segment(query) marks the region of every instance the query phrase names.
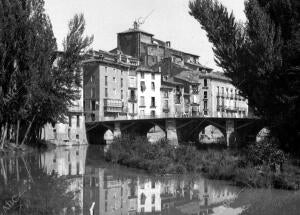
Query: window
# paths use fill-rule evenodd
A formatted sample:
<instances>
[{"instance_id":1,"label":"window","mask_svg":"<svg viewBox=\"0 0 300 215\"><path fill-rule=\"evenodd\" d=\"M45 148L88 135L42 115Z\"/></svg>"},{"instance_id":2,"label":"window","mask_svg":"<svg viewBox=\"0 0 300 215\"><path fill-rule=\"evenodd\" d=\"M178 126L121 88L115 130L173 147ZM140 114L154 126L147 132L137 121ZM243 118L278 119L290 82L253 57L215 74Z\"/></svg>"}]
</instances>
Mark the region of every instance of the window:
<instances>
[{"instance_id":1,"label":"window","mask_svg":"<svg viewBox=\"0 0 300 215\"><path fill-rule=\"evenodd\" d=\"M91 120L94 121L95 121L95 114L93 112L91 115Z\"/></svg>"},{"instance_id":2,"label":"window","mask_svg":"<svg viewBox=\"0 0 300 215\"><path fill-rule=\"evenodd\" d=\"M92 107L92 111L95 111L96 109L96 104L95 100L93 100L91 101Z\"/></svg>"},{"instance_id":3,"label":"window","mask_svg":"<svg viewBox=\"0 0 300 215\"><path fill-rule=\"evenodd\" d=\"M68 132L68 138L71 139L71 132L69 127Z\"/></svg>"},{"instance_id":4,"label":"window","mask_svg":"<svg viewBox=\"0 0 300 215\"><path fill-rule=\"evenodd\" d=\"M79 175L80 173L80 164L81 163L77 162L76 167L76 174Z\"/></svg>"},{"instance_id":5,"label":"window","mask_svg":"<svg viewBox=\"0 0 300 215\"><path fill-rule=\"evenodd\" d=\"M219 86L217 86L217 94L219 97Z\"/></svg>"},{"instance_id":6,"label":"window","mask_svg":"<svg viewBox=\"0 0 300 215\"><path fill-rule=\"evenodd\" d=\"M57 133L56 129L53 129L54 139L57 139Z\"/></svg>"},{"instance_id":7,"label":"window","mask_svg":"<svg viewBox=\"0 0 300 215\"><path fill-rule=\"evenodd\" d=\"M152 90L155 90L155 82L151 82L151 86Z\"/></svg>"},{"instance_id":8,"label":"window","mask_svg":"<svg viewBox=\"0 0 300 215\"><path fill-rule=\"evenodd\" d=\"M90 80L91 83L95 82L95 78L94 74L92 74Z\"/></svg>"},{"instance_id":9,"label":"window","mask_svg":"<svg viewBox=\"0 0 300 215\"><path fill-rule=\"evenodd\" d=\"M196 85L192 85L192 93L194 94L198 94L198 86Z\"/></svg>"},{"instance_id":10,"label":"window","mask_svg":"<svg viewBox=\"0 0 300 215\"><path fill-rule=\"evenodd\" d=\"M116 78L114 77L113 77L113 82L117 83L116 82Z\"/></svg>"},{"instance_id":11,"label":"window","mask_svg":"<svg viewBox=\"0 0 300 215\"><path fill-rule=\"evenodd\" d=\"M151 117L155 117L155 111L153 109L151 112Z\"/></svg>"},{"instance_id":12,"label":"window","mask_svg":"<svg viewBox=\"0 0 300 215\"><path fill-rule=\"evenodd\" d=\"M78 118L76 118L77 120L77 124L76 122L77 127L80 127L80 119L79 115L75 116Z\"/></svg>"},{"instance_id":13,"label":"window","mask_svg":"<svg viewBox=\"0 0 300 215\"><path fill-rule=\"evenodd\" d=\"M168 109L168 100L164 100L164 108L163 106L164 109Z\"/></svg>"},{"instance_id":14,"label":"window","mask_svg":"<svg viewBox=\"0 0 300 215\"><path fill-rule=\"evenodd\" d=\"M146 82L142 81L140 83L142 93L143 92L144 92L146 88L145 83Z\"/></svg>"},{"instance_id":15,"label":"window","mask_svg":"<svg viewBox=\"0 0 300 215\"><path fill-rule=\"evenodd\" d=\"M207 110L207 101L204 101L204 110Z\"/></svg>"},{"instance_id":16,"label":"window","mask_svg":"<svg viewBox=\"0 0 300 215\"><path fill-rule=\"evenodd\" d=\"M121 89L123 86L123 78L121 78Z\"/></svg>"},{"instance_id":17,"label":"window","mask_svg":"<svg viewBox=\"0 0 300 215\"><path fill-rule=\"evenodd\" d=\"M113 88L113 92L115 96L117 93L115 88Z\"/></svg>"},{"instance_id":18,"label":"window","mask_svg":"<svg viewBox=\"0 0 300 215\"><path fill-rule=\"evenodd\" d=\"M151 97L151 107L155 107L155 97Z\"/></svg>"},{"instance_id":19,"label":"window","mask_svg":"<svg viewBox=\"0 0 300 215\"><path fill-rule=\"evenodd\" d=\"M151 208L152 212L155 212L155 206L152 206L152 210Z\"/></svg>"},{"instance_id":20,"label":"window","mask_svg":"<svg viewBox=\"0 0 300 215\"><path fill-rule=\"evenodd\" d=\"M77 149L76 153L77 157L79 155L79 151Z\"/></svg>"},{"instance_id":21,"label":"window","mask_svg":"<svg viewBox=\"0 0 300 215\"><path fill-rule=\"evenodd\" d=\"M109 199L108 198L108 190L105 190L105 200Z\"/></svg>"},{"instance_id":22,"label":"window","mask_svg":"<svg viewBox=\"0 0 300 215\"><path fill-rule=\"evenodd\" d=\"M107 72L107 67L105 67L105 72Z\"/></svg>"},{"instance_id":23,"label":"window","mask_svg":"<svg viewBox=\"0 0 300 215\"><path fill-rule=\"evenodd\" d=\"M121 99L123 99L123 90L121 90Z\"/></svg>"},{"instance_id":24,"label":"window","mask_svg":"<svg viewBox=\"0 0 300 215\"><path fill-rule=\"evenodd\" d=\"M155 73L151 73L151 76L152 80L155 80Z\"/></svg>"},{"instance_id":25,"label":"window","mask_svg":"<svg viewBox=\"0 0 300 215\"><path fill-rule=\"evenodd\" d=\"M72 116L70 114L69 119L69 127L72 127Z\"/></svg>"},{"instance_id":26,"label":"window","mask_svg":"<svg viewBox=\"0 0 300 215\"><path fill-rule=\"evenodd\" d=\"M108 97L108 90L109 89L105 88L105 97Z\"/></svg>"},{"instance_id":27,"label":"window","mask_svg":"<svg viewBox=\"0 0 300 215\"><path fill-rule=\"evenodd\" d=\"M94 88L95 87L91 88L91 98L94 98L95 96L96 89Z\"/></svg>"},{"instance_id":28,"label":"window","mask_svg":"<svg viewBox=\"0 0 300 215\"><path fill-rule=\"evenodd\" d=\"M105 76L105 86L109 85L108 84L108 78L109 77Z\"/></svg>"},{"instance_id":29,"label":"window","mask_svg":"<svg viewBox=\"0 0 300 215\"><path fill-rule=\"evenodd\" d=\"M145 106L145 100L144 96L141 96L140 99L140 106Z\"/></svg>"},{"instance_id":30,"label":"window","mask_svg":"<svg viewBox=\"0 0 300 215\"><path fill-rule=\"evenodd\" d=\"M155 181L151 181L151 188L154 189L155 187Z\"/></svg>"},{"instance_id":31,"label":"window","mask_svg":"<svg viewBox=\"0 0 300 215\"><path fill-rule=\"evenodd\" d=\"M141 72L141 78L144 79L144 72Z\"/></svg>"},{"instance_id":32,"label":"window","mask_svg":"<svg viewBox=\"0 0 300 215\"><path fill-rule=\"evenodd\" d=\"M152 204L156 203L155 202L155 194L152 194L151 201Z\"/></svg>"},{"instance_id":33,"label":"window","mask_svg":"<svg viewBox=\"0 0 300 215\"><path fill-rule=\"evenodd\" d=\"M107 212L107 205L108 205L106 201L105 203L105 212Z\"/></svg>"},{"instance_id":34,"label":"window","mask_svg":"<svg viewBox=\"0 0 300 215\"><path fill-rule=\"evenodd\" d=\"M142 192L140 201L141 205L144 205L146 200L146 198L145 193L144 195Z\"/></svg>"},{"instance_id":35,"label":"window","mask_svg":"<svg viewBox=\"0 0 300 215\"><path fill-rule=\"evenodd\" d=\"M69 167L69 175L71 175L72 170L72 166L70 162Z\"/></svg>"},{"instance_id":36,"label":"window","mask_svg":"<svg viewBox=\"0 0 300 215\"><path fill-rule=\"evenodd\" d=\"M164 90L164 98L168 98L169 97L167 89L165 92Z\"/></svg>"},{"instance_id":37,"label":"window","mask_svg":"<svg viewBox=\"0 0 300 215\"><path fill-rule=\"evenodd\" d=\"M207 99L207 91L204 91L204 99Z\"/></svg>"},{"instance_id":38,"label":"window","mask_svg":"<svg viewBox=\"0 0 300 215\"><path fill-rule=\"evenodd\" d=\"M207 87L207 79L204 79L204 87Z\"/></svg>"}]
</instances>

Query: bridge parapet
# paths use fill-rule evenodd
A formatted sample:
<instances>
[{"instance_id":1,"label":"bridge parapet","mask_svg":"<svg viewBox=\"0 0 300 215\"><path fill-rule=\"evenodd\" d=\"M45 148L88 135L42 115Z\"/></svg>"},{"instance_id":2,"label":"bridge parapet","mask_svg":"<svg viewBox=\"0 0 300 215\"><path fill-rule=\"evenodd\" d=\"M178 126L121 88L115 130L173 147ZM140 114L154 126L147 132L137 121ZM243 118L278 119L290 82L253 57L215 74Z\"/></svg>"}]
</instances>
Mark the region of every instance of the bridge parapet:
<instances>
[{"instance_id":1,"label":"bridge parapet","mask_svg":"<svg viewBox=\"0 0 300 215\"><path fill-rule=\"evenodd\" d=\"M258 119L258 117L253 116L241 115L243 116L229 115L218 115L217 111L216 113L211 115L195 114L184 113L176 114L167 113L159 115L135 115L129 116L131 115L126 116L122 116L111 118L113 117L101 117L99 118L99 122L114 121L120 121L125 120L123 121L134 120L142 120L159 119L176 118L174 119L191 118L196 118L194 119L201 118L223 118L242 119Z\"/></svg>"}]
</instances>

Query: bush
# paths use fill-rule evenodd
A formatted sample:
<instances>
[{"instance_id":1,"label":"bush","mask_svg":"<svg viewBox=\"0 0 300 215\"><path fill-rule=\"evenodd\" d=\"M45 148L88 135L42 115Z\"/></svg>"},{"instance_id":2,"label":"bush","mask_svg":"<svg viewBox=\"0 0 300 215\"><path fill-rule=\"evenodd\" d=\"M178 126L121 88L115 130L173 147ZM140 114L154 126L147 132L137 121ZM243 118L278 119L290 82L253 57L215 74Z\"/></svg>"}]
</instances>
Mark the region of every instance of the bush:
<instances>
[{"instance_id":1,"label":"bush","mask_svg":"<svg viewBox=\"0 0 300 215\"><path fill-rule=\"evenodd\" d=\"M300 183L300 168L294 165L295 161L282 165L284 172L280 173L274 171L274 165L282 164L285 159L283 152L276 147L270 142L252 144L244 154L238 151L226 150L206 150L198 151L195 146L187 145L181 145L176 148L168 144L168 140L162 139L155 143L150 143L147 138L136 136L131 136L125 135L114 140L105 155L106 160L123 165L136 168L143 169L151 173L162 174L166 174L170 173L174 174L195 173L202 173L207 177L211 179L231 180L235 185L253 187L271 187L287 189L299 189Z\"/></svg>"}]
</instances>

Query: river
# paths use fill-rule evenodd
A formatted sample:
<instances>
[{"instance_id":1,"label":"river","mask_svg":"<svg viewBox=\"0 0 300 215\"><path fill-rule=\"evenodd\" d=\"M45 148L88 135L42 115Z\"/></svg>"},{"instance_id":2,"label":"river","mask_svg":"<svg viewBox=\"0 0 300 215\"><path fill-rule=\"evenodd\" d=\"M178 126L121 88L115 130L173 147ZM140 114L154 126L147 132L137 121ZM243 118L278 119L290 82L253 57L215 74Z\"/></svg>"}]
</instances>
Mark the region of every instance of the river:
<instances>
[{"instance_id":1,"label":"river","mask_svg":"<svg viewBox=\"0 0 300 215\"><path fill-rule=\"evenodd\" d=\"M159 176L150 175L140 171L106 163L103 157L103 148L96 146L74 146L72 147L59 147L54 150L42 153L34 153L30 155L15 155L5 158L0 158L1 173L0 178L0 215L5 214L44 214L63 215L67 214L86 215L131 215L135 214L192 215L205 215L212 214L221 215L256 214L277 215L290 214L300 215L300 192L266 189L245 189L233 186L226 182L209 180L199 175L173 176L175 175Z\"/></svg>"}]
</instances>

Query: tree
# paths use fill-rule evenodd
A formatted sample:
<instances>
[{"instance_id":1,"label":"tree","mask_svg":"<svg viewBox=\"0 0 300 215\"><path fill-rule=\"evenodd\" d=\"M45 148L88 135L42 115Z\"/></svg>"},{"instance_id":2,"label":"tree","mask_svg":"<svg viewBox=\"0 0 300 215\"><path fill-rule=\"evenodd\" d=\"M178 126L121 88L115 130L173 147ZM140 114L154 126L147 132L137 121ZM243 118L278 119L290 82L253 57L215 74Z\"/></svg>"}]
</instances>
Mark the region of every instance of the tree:
<instances>
[{"instance_id":1,"label":"tree","mask_svg":"<svg viewBox=\"0 0 300 215\"><path fill-rule=\"evenodd\" d=\"M232 79L233 84L240 90L243 96L247 98L256 115L257 115L267 122L273 135L279 138L281 145L284 149L292 150L297 149L300 153L299 136L299 119L300 71L299 61L300 51L300 28L299 24L300 18L300 5L298 0L249 0L245 2L245 11L247 19L247 23L241 23L237 22L233 14L228 12L226 8L216 0L196 0L189 3L190 13L201 25L206 32L209 40L213 45L216 64L224 70L226 76Z\"/></svg>"},{"instance_id":2,"label":"tree","mask_svg":"<svg viewBox=\"0 0 300 215\"><path fill-rule=\"evenodd\" d=\"M64 42L64 51L58 52L55 38L52 29L51 21L45 13L43 0L14 0L8 1L4 0L0 0L0 109L1 147L3 148L6 139L13 138L8 135L13 133L17 144L32 141L38 138L40 129L47 123L52 123L64 119L64 116L67 112L68 108L79 95L78 93L81 86L81 76L80 63L82 59L82 55L93 41L93 37L84 37L85 23L83 15L75 15L69 24L69 32Z\"/></svg>"}]
</instances>

